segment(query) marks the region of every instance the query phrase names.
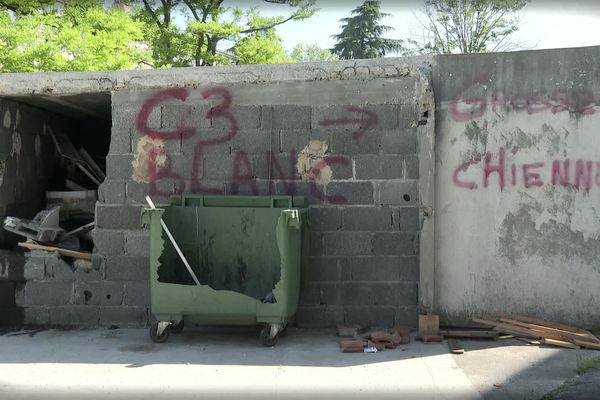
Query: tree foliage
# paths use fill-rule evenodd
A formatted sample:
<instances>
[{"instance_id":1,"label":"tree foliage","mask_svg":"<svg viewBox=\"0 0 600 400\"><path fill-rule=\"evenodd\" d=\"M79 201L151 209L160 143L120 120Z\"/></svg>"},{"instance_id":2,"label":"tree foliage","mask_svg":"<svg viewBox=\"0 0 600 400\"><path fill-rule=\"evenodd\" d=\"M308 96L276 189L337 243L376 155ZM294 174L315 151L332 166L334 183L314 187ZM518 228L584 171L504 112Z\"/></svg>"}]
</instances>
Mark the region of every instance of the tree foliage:
<instances>
[{"instance_id":1,"label":"tree foliage","mask_svg":"<svg viewBox=\"0 0 600 400\"><path fill-rule=\"evenodd\" d=\"M307 44L299 43L291 50L290 57L293 61L302 62L308 62L331 61L337 60L340 58L335 54L333 54L330 50L321 48L316 44L311 45Z\"/></svg>"},{"instance_id":2,"label":"tree foliage","mask_svg":"<svg viewBox=\"0 0 600 400\"><path fill-rule=\"evenodd\" d=\"M100 1L79 1L65 2L58 8L54 2L38 1L0 2L0 72L67 71L77 71L127 69L139 67L147 58L147 52L139 42L143 37L142 24L133 20L128 14L117 8L103 9Z\"/></svg>"},{"instance_id":3,"label":"tree foliage","mask_svg":"<svg viewBox=\"0 0 600 400\"><path fill-rule=\"evenodd\" d=\"M458 53L476 53L512 50L516 44L510 41L510 36L518 30L519 20L517 12L525 6L528 0L426 0L424 12L427 19L423 25L430 37L420 44L415 41L411 42L418 46L418 52L423 53L443 54Z\"/></svg>"},{"instance_id":4,"label":"tree foliage","mask_svg":"<svg viewBox=\"0 0 600 400\"><path fill-rule=\"evenodd\" d=\"M224 0L161 0L159 4L150 0L132 1L132 5L140 2L142 6L137 13L137 17L149 26L146 41L151 44L154 67L177 66L197 66L223 64L235 62L246 63L269 63L287 61L278 36L274 32L275 27L289 21L306 19L316 13L315 0L264 0L268 2L288 5L291 10L287 16L261 17L256 8L244 11L238 7L232 8L225 7ZM172 22L176 12L183 13L186 19L186 26L182 29ZM232 44L227 53L218 52L217 45L222 42Z\"/></svg>"},{"instance_id":5,"label":"tree foliage","mask_svg":"<svg viewBox=\"0 0 600 400\"><path fill-rule=\"evenodd\" d=\"M366 0L362 5L351 11L352 17L343 18L339 21L343 23L341 33L332 37L338 40L331 51L343 59L353 59L382 57L389 53L403 50L403 41L401 40L382 38L382 35L394 28L379 24L379 21L390 14L381 12L379 0Z\"/></svg>"}]
</instances>

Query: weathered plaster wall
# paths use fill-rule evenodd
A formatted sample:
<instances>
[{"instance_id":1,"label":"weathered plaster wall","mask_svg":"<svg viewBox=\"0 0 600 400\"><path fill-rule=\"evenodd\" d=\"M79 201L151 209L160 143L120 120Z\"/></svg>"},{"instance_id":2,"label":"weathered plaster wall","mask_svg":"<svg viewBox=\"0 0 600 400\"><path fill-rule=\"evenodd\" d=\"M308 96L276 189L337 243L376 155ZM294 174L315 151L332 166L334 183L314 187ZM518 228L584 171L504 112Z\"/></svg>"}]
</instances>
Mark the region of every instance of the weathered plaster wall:
<instances>
[{"instance_id":1,"label":"weathered plaster wall","mask_svg":"<svg viewBox=\"0 0 600 400\"><path fill-rule=\"evenodd\" d=\"M546 317L580 325L590 325L600 323L600 226L600 56L600 47L481 55L436 57L434 69L434 87L436 94L436 282L436 304L443 321L458 324L467 322L473 317L501 313L519 313Z\"/></svg>"}]
</instances>

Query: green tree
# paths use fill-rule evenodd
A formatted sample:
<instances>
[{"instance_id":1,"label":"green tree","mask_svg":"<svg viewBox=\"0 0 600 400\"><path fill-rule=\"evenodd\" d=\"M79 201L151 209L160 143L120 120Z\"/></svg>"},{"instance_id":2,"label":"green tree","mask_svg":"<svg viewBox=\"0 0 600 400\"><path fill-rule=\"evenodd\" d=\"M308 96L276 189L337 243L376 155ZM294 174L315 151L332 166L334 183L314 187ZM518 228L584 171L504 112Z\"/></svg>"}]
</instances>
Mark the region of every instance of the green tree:
<instances>
[{"instance_id":1,"label":"green tree","mask_svg":"<svg viewBox=\"0 0 600 400\"><path fill-rule=\"evenodd\" d=\"M103 9L100 1L65 2L59 7L48 2L35 9L34 2L14 2L17 6L4 2L0 3L0 72L67 71L79 71L128 69L140 67L148 57L148 52L140 42L143 37L142 24L133 20L131 16L117 8Z\"/></svg>"},{"instance_id":2,"label":"green tree","mask_svg":"<svg viewBox=\"0 0 600 400\"><path fill-rule=\"evenodd\" d=\"M426 0L424 11L426 22L422 24L429 37L420 44L415 41L411 41L420 53L446 54L455 53L475 53L505 51L513 49L518 45L510 40L510 36L519 29L519 17L517 13L526 5L528 0Z\"/></svg>"},{"instance_id":3,"label":"green tree","mask_svg":"<svg viewBox=\"0 0 600 400\"><path fill-rule=\"evenodd\" d=\"M343 59L353 59L382 57L389 53L403 50L403 41L401 40L382 38L382 35L394 28L379 24L379 21L390 14L381 12L379 0L366 0L362 5L351 11L352 17L343 18L339 22L343 22L341 34L331 36L337 40L337 42L331 51Z\"/></svg>"},{"instance_id":4,"label":"green tree","mask_svg":"<svg viewBox=\"0 0 600 400\"><path fill-rule=\"evenodd\" d=\"M322 49L316 44L311 45L299 43L292 50L290 54L290 58L294 61L301 62L308 62L331 61L337 60L340 58L335 54L331 53L331 51L327 49Z\"/></svg>"},{"instance_id":5,"label":"green tree","mask_svg":"<svg viewBox=\"0 0 600 400\"><path fill-rule=\"evenodd\" d=\"M273 31L275 27L289 21L307 19L318 10L314 7L315 0L264 0L268 2L288 5L291 9L289 15L268 18L260 16L256 8L244 11L238 7L230 8L224 6L224 0L161 0L160 5L150 0L131 1L142 6L137 13L138 18L152 27L147 31L146 40L152 48L154 67L171 66L199 66L231 63L236 62L258 62L265 63L285 61L285 55L280 48L280 40ZM179 28L173 21L173 17L176 12L184 13L186 20L186 28ZM220 42L231 44L230 51L225 53L218 51L217 46Z\"/></svg>"}]
</instances>

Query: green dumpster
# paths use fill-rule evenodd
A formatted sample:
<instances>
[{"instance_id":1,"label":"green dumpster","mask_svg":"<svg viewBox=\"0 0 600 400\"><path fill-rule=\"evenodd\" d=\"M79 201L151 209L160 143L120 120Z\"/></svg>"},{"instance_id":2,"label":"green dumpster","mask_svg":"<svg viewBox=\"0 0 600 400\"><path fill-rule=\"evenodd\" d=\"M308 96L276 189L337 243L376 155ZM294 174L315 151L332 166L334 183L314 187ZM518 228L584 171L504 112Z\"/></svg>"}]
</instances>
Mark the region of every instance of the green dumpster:
<instances>
[{"instance_id":1,"label":"green dumpster","mask_svg":"<svg viewBox=\"0 0 600 400\"><path fill-rule=\"evenodd\" d=\"M150 328L150 337L157 342L164 342L171 332L180 332L185 321L204 325L264 325L260 335L262 343L272 347L297 310L301 270L308 257L308 205L305 198L292 196L241 196L180 195L171 197L170 205L163 208L143 208L142 223L150 227L150 283L152 312L158 322Z\"/></svg>"}]
</instances>

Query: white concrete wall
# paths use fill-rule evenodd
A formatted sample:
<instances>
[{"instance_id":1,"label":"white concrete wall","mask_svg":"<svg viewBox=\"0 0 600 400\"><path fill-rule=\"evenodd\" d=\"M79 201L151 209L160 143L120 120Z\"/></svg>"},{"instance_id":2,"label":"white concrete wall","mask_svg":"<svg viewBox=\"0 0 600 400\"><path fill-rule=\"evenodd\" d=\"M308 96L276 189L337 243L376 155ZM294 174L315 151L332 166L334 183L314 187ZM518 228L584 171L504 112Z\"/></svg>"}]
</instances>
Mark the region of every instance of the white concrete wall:
<instances>
[{"instance_id":1,"label":"white concrete wall","mask_svg":"<svg viewBox=\"0 0 600 400\"><path fill-rule=\"evenodd\" d=\"M491 316L500 313L522 313L587 326L600 323L600 105L600 48L592 48L468 56L439 57L434 68L434 87L436 98L436 263L435 286L437 310L445 323L464 324L474 317ZM552 172L559 165L562 174L566 162L570 163L567 180ZM498 168L504 151L503 184Z\"/></svg>"}]
</instances>

